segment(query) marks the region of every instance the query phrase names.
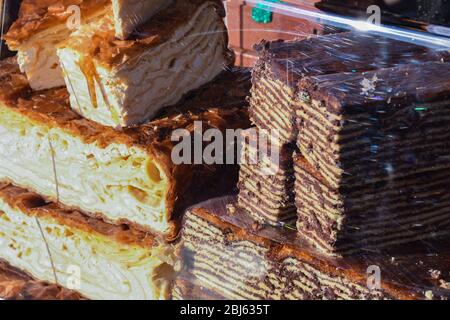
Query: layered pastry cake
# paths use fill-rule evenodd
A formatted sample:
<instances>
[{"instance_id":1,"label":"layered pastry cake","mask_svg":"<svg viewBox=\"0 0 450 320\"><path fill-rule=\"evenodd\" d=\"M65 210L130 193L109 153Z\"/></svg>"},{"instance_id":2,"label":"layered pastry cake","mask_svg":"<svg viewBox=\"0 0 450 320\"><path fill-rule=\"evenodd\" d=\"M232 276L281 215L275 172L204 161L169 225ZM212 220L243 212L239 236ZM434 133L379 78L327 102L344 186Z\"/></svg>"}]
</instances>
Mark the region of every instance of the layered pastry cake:
<instances>
[{"instance_id":1,"label":"layered pastry cake","mask_svg":"<svg viewBox=\"0 0 450 320\"><path fill-rule=\"evenodd\" d=\"M268 134L262 130L252 128L243 133L242 146L238 187L239 187L238 203L242 208L246 208L256 221L263 223L275 224L284 223L293 223L296 219L296 210L294 200L294 174L292 158L295 146L291 145L280 145Z\"/></svg>"},{"instance_id":2,"label":"layered pastry cake","mask_svg":"<svg viewBox=\"0 0 450 320\"><path fill-rule=\"evenodd\" d=\"M298 156L295 160L296 194L296 202L298 213L297 229L300 235L322 251L328 254L339 255L347 255L362 252L378 252L389 246L403 244L414 241L446 236L450 235L450 200L448 196L448 190L450 183L450 170L441 170L433 172L415 174L404 178L394 178L387 181L355 187L351 185L338 188L332 187L323 176L302 157Z\"/></svg>"},{"instance_id":3,"label":"layered pastry cake","mask_svg":"<svg viewBox=\"0 0 450 320\"><path fill-rule=\"evenodd\" d=\"M387 251L382 254L369 253L345 259L333 258L321 255L301 239L296 238L296 232L288 229L266 226L255 230L253 221L247 214L237 207L235 197L226 197L208 201L191 208L185 216L185 226L183 230L181 251L185 262L184 271L188 273L205 288L229 299L408 299L440 299L448 298L450 294L448 281L450 268L448 261L450 251L446 242L424 243L405 246L395 255ZM176 295L183 294L189 287L178 285ZM202 299L203 293L196 297Z\"/></svg>"},{"instance_id":4,"label":"layered pastry cake","mask_svg":"<svg viewBox=\"0 0 450 320\"><path fill-rule=\"evenodd\" d=\"M138 231L132 227L111 225L99 220L87 217L79 212L68 209L60 205L46 202L41 196L5 183L0 188L0 257L13 266L29 274L34 278L74 289L88 299L168 299L172 279L176 276L176 260L172 247L160 243L150 234Z\"/></svg>"},{"instance_id":5,"label":"layered pastry cake","mask_svg":"<svg viewBox=\"0 0 450 320\"><path fill-rule=\"evenodd\" d=\"M88 24L106 16L112 18L114 37L121 39L128 37L133 30L147 20L159 10L168 5L171 1L165 0L140 0L136 1L114 0L66 0L60 1L46 0L42 1L32 0L23 0L20 11L19 17L12 26L5 38L10 49L18 52L18 60L22 71L26 73L32 88L38 90L52 88L64 85L64 80L56 53L56 46L62 41L67 39L73 31L80 29L81 25Z\"/></svg>"},{"instance_id":6,"label":"layered pastry cake","mask_svg":"<svg viewBox=\"0 0 450 320\"><path fill-rule=\"evenodd\" d=\"M305 77L344 72L361 72L408 63L415 63L423 61L440 61L448 58L448 54L434 51L425 47L389 39L367 33L351 32L324 36L314 37L301 41L280 41L268 42L264 41L257 46L259 59L253 72L253 85L250 103L250 113L252 121L261 129L276 130L280 136L282 143L295 142L297 135L295 124L295 113L298 89L297 85L300 80Z\"/></svg>"},{"instance_id":7,"label":"layered pastry cake","mask_svg":"<svg viewBox=\"0 0 450 320\"><path fill-rule=\"evenodd\" d=\"M373 248L430 237L437 233L449 234L450 209L447 197L450 169L450 146L448 131L450 123L450 63L431 63L408 65L374 72L327 75L304 79L298 84L304 100L297 111L299 136L298 146L306 161L296 162L297 187L296 193L299 216L298 225L299 233L309 238L322 249L328 252L342 253L362 247Z\"/></svg>"},{"instance_id":8,"label":"layered pastry cake","mask_svg":"<svg viewBox=\"0 0 450 320\"><path fill-rule=\"evenodd\" d=\"M25 273L0 260L0 299L15 300L79 300L83 298L78 293L61 287L57 285L48 283L43 281L39 281L34 279Z\"/></svg>"},{"instance_id":9,"label":"layered pastry cake","mask_svg":"<svg viewBox=\"0 0 450 320\"><path fill-rule=\"evenodd\" d=\"M222 2L218 0L200 1L179 0L154 16L148 23L141 27L135 37L125 41L115 41L112 19L106 17L82 28L59 47L58 54L70 95L70 102L73 109L86 118L108 126L123 127L141 123L153 117L164 107L175 104L188 92L210 81L234 61L234 56L228 49L228 34L223 20L225 13Z\"/></svg>"},{"instance_id":10,"label":"layered pastry cake","mask_svg":"<svg viewBox=\"0 0 450 320\"><path fill-rule=\"evenodd\" d=\"M235 86L245 86L248 90L249 74L238 70L228 71L211 84L215 89L214 105L206 107L210 94L208 87L203 87L187 101L188 105L199 105L198 109L193 108L180 113L175 112L141 126L118 131L85 119L70 109L68 92L63 88L34 93L25 84L26 78L17 71L0 76L0 177L43 195L46 199L79 209L95 217L101 217L112 223L128 223L144 230L152 231L170 239L176 236L179 225L178 218L184 208L213 194L232 190L237 181L238 165L196 164L192 161L178 163L173 161L172 152L180 142L172 137L173 132L183 133L194 144L193 136L201 134L208 129L216 129L223 133L228 129L246 129L250 126L245 105L245 90L229 90ZM229 104L236 105L240 97L241 105L236 107ZM239 95L229 101L231 94ZM173 109L183 110L182 105ZM207 143L200 141L200 148ZM219 96L223 97L221 106Z\"/></svg>"}]
</instances>

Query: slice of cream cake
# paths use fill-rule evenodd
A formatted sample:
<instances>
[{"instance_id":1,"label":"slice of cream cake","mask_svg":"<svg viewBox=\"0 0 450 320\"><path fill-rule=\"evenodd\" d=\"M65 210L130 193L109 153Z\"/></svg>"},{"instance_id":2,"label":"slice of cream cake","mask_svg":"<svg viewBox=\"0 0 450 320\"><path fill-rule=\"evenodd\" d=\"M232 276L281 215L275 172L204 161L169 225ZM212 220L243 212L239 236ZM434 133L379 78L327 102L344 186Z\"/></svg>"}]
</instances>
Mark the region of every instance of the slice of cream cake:
<instances>
[{"instance_id":1,"label":"slice of cream cake","mask_svg":"<svg viewBox=\"0 0 450 320\"><path fill-rule=\"evenodd\" d=\"M108 224L98 219L91 218L77 211L68 209L59 204L46 202L41 196L6 183L0 183L0 257L14 267L25 272L35 279L62 286L80 293L83 297L91 299L136 299L140 300L159 299L169 299L171 283L176 276L177 260L172 246L160 243L151 234L139 231L132 227Z\"/></svg>"},{"instance_id":2,"label":"slice of cream cake","mask_svg":"<svg viewBox=\"0 0 450 320\"><path fill-rule=\"evenodd\" d=\"M67 0L60 1L52 0L23 0L21 6L19 17L11 27L5 38L10 49L18 52L18 61L22 71L26 73L31 86L35 90L40 90L52 88L64 85L64 81L56 52L56 45L68 38L72 32L76 31L83 25L88 24L105 16L112 17L114 25L114 35L119 39L125 39L140 25L161 9L172 2L165 0Z\"/></svg>"},{"instance_id":3,"label":"slice of cream cake","mask_svg":"<svg viewBox=\"0 0 450 320\"><path fill-rule=\"evenodd\" d=\"M36 192L48 199L83 211L95 217L101 217L112 223L128 223L171 239L177 235L180 216L186 207L215 193L230 191L237 182L238 165L208 164L196 164L192 161L179 162L173 161L172 152L181 141L172 137L173 133L180 132L187 134L193 144L194 136L209 129L217 129L224 135L227 129L246 129L250 125L247 113L245 99L250 87L250 77L248 71L236 69L226 72L210 84L198 89L192 96L173 108L173 113L166 109L167 114L147 124L119 131L98 124L83 118L69 107L69 94L65 88L53 89L42 92L32 92L26 85L26 78L7 61L0 64L0 179L7 179L16 185ZM2 74L3 66L11 72Z\"/></svg>"}]
</instances>

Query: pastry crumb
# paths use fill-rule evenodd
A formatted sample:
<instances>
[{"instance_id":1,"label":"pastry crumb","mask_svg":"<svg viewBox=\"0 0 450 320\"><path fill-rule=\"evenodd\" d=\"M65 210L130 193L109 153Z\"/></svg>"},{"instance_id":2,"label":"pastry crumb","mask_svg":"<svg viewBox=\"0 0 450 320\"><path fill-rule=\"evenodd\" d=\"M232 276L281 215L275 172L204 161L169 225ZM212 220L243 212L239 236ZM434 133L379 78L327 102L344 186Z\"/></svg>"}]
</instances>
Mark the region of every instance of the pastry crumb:
<instances>
[{"instance_id":1,"label":"pastry crumb","mask_svg":"<svg viewBox=\"0 0 450 320\"><path fill-rule=\"evenodd\" d=\"M226 206L228 213L232 214L235 214L236 212L236 208L233 204L229 204Z\"/></svg>"}]
</instances>

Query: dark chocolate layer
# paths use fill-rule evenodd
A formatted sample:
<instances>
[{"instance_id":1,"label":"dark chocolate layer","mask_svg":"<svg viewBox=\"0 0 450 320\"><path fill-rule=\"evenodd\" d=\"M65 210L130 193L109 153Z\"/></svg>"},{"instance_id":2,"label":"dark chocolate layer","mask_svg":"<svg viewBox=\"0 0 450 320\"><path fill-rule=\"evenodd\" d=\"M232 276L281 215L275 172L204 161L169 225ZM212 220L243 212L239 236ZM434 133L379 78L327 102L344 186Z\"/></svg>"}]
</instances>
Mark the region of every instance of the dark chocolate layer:
<instances>
[{"instance_id":1,"label":"dark chocolate layer","mask_svg":"<svg viewBox=\"0 0 450 320\"><path fill-rule=\"evenodd\" d=\"M450 122L450 64L437 62L406 66L363 73L345 73L306 78L298 84L304 95L304 99L297 111L299 136L297 144L302 154L324 177L335 188L352 188L358 185L403 177L420 172L427 172L450 167L450 136L448 129Z\"/></svg>"}]
</instances>

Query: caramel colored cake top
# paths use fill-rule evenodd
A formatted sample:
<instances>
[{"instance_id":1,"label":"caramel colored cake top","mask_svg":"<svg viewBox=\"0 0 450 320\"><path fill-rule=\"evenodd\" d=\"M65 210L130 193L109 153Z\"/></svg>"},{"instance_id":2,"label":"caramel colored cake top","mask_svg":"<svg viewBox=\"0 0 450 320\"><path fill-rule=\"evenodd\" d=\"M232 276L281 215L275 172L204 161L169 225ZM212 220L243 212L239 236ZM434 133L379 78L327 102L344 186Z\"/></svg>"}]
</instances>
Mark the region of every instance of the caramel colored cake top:
<instances>
[{"instance_id":1,"label":"caramel colored cake top","mask_svg":"<svg viewBox=\"0 0 450 320\"><path fill-rule=\"evenodd\" d=\"M110 3L110 0L27 0L23 0L20 10L18 18L11 27L5 38L12 45L17 46L26 41L38 33L47 29L63 23L73 14L68 8L72 5L79 6L81 13L81 17L83 20L85 14L91 14L96 11L101 9L106 5Z\"/></svg>"},{"instance_id":2,"label":"caramel colored cake top","mask_svg":"<svg viewBox=\"0 0 450 320\"><path fill-rule=\"evenodd\" d=\"M0 102L4 108L9 108L41 123L45 123L50 126L64 129L88 143L96 142L100 146L107 146L113 143L123 143L130 146L138 146L152 153L158 150L171 149L171 145L175 143L171 141L171 130L185 128L191 131L194 121L203 121L205 125L221 129L239 127L244 123L249 124L247 110L235 110L247 106L246 99L251 85L250 78L250 70L245 68L233 68L225 71L210 83L190 93L177 105L163 109L156 119L145 124L128 128L121 131L95 123L84 118L70 108L68 91L64 88L53 89L37 92L32 92L27 83L26 77L20 71L13 57L0 61Z\"/></svg>"},{"instance_id":3,"label":"caramel colored cake top","mask_svg":"<svg viewBox=\"0 0 450 320\"><path fill-rule=\"evenodd\" d=\"M222 19L225 15L225 11L221 0L178 0L165 9L161 11L154 16L146 23L133 32L128 40L118 40L115 36L115 32L110 19L105 19L101 26L98 27L92 35L89 35L89 41L69 41L70 43L64 44L78 51L85 52L98 62L109 66L122 64L130 61L130 59L151 48L167 42L173 37L178 29L188 23L197 11L198 9L207 4L212 4L216 7L217 19Z\"/></svg>"}]
</instances>

